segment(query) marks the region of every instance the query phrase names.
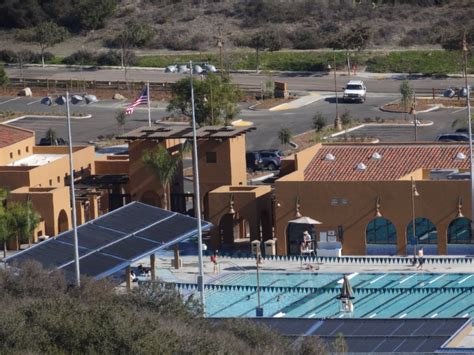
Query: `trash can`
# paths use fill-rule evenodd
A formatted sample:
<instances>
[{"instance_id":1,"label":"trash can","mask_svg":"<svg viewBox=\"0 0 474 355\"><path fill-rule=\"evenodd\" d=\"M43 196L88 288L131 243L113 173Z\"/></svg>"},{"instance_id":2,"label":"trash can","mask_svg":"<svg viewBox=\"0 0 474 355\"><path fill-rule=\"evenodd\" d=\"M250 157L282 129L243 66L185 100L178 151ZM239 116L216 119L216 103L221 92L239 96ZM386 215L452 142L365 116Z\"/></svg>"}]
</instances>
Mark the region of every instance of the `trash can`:
<instances>
[{"instance_id":1,"label":"trash can","mask_svg":"<svg viewBox=\"0 0 474 355\"><path fill-rule=\"evenodd\" d=\"M265 255L270 256L275 256L276 254L276 243L275 239L272 239L265 241Z\"/></svg>"},{"instance_id":2,"label":"trash can","mask_svg":"<svg viewBox=\"0 0 474 355\"><path fill-rule=\"evenodd\" d=\"M259 240L255 240L251 242L251 250L253 255L260 255L261 253L260 246L260 242Z\"/></svg>"}]
</instances>

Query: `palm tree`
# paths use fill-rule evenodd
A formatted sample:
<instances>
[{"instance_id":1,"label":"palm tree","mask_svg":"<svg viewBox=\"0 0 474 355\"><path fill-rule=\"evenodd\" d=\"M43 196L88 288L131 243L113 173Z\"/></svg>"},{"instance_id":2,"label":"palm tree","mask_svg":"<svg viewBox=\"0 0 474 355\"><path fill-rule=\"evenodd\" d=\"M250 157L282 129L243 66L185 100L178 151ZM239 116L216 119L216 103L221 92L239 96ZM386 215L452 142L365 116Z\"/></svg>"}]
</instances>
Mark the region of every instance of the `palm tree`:
<instances>
[{"instance_id":1,"label":"palm tree","mask_svg":"<svg viewBox=\"0 0 474 355\"><path fill-rule=\"evenodd\" d=\"M57 133L54 129L50 128L46 131L44 139L45 138L50 141L50 145L57 145L58 137Z\"/></svg>"},{"instance_id":2,"label":"palm tree","mask_svg":"<svg viewBox=\"0 0 474 355\"><path fill-rule=\"evenodd\" d=\"M159 181L163 189L163 193L161 197L161 207L168 210L169 205L168 192L170 184L173 180L181 161L181 154L170 154L164 146L159 145L153 150L147 151L143 154L142 159L146 167L148 167Z\"/></svg>"}]
</instances>

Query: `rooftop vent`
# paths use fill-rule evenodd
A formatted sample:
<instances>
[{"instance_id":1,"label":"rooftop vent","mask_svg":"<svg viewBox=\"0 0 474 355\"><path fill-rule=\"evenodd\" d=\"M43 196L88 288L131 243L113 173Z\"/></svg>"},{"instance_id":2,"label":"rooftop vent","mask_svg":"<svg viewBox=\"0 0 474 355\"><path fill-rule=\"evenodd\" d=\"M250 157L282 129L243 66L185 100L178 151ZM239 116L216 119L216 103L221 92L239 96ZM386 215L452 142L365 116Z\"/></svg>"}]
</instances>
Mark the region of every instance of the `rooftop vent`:
<instances>
[{"instance_id":1,"label":"rooftop vent","mask_svg":"<svg viewBox=\"0 0 474 355\"><path fill-rule=\"evenodd\" d=\"M382 157L382 155L377 152L375 152L373 153L371 158L374 160L380 160Z\"/></svg>"},{"instance_id":2,"label":"rooftop vent","mask_svg":"<svg viewBox=\"0 0 474 355\"><path fill-rule=\"evenodd\" d=\"M333 161L335 160L335 156L333 154L329 153L325 156L324 160L329 161Z\"/></svg>"},{"instance_id":3,"label":"rooftop vent","mask_svg":"<svg viewBox=\"0 0 474 355\"><path fill-rule=\"evenodd\" d=\"M455 159L458 160L464 160L466 159L466 155L464 153L460 152L459 151L456 155Z\"/></svg>"},{"instance_id":4,"label":"rooftop vent","mask_svg":"<svg viewBox=\"0 0 474 355\"><path fill-rule=\"evenodd\" d=\"M356 170L361 171L365 171L367 167L366 166L364 163L360 163L356 166Z\"/></svg>"}]
</instances>

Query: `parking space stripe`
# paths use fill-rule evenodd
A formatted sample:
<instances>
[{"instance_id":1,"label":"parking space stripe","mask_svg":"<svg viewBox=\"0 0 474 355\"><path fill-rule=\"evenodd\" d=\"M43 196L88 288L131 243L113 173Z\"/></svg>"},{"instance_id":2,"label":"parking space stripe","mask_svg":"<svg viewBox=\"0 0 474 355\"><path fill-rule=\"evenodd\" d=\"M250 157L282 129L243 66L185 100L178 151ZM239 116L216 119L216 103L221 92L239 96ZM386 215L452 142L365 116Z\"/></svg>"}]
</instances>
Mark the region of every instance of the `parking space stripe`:
<instances>
[{"instance_id":1,"label":"parking space stripe","mask_svg":"<svg viewBox=\"0 0 474 355\"><path fill-rule=\"evenodd\" d=\"M38 100L34 101L27 103L27 105L32 105L32 104L41 102L41 100Z\"/></svg>"},{"instance_id":2,"label":"parking space stripe","mask_svg":"<svg viewBox=\"0 0 474 355\"><path fill-rule=\"evenodd\" d=\"M0 105L13 101L15 101L20 99L20 97L15 97L17 98L13 98L6 101L0 102Z\"/></svg>"}]
</instances>

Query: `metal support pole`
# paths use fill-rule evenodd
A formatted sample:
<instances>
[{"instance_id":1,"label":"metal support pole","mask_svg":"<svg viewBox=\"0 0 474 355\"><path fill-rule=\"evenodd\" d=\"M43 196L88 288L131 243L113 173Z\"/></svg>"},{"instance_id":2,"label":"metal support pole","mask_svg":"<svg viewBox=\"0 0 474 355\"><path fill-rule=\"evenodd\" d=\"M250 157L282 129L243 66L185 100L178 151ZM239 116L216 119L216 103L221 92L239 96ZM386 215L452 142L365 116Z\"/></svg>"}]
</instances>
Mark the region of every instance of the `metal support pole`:
<instances>
[{"instance_id":1,"label":"metal support pole","mask_svg":"<svg viewBox=\"0 0 474 355\"><path fill-rule=\"evenodd\" d=\"M192 61L189 62L190 68L190 79L191 93L192 115L193 148L193 175L195 200L196 202L194 206L195 216L197 219L198 241L198 260L199 266L198 287L200 294L201 304L205 313L204 283L204 270L203 265L202 242L201 210L201 205L199 181L199 172L198 161L197 142L195 108L194 98L193 77L193 70Z\"/></svg>"},{"instance_id":2,"label":"metal support pole","mask_svg":"<svg viewBox=\"0 0 474 355\"><path fill-rule=\"evenodd\" d=\"M151 127L151 108L150 104L151 98L150 88L150 84L151 83L147 82L147 97L148 115L148 119L149 127Z\"/></svg>"},{"instance_id":3,"label":"metal support pole","mask_svg":"<svg viewBox=\"0 0 474 355\"><path fill-rule=\"evenodd\" d=\"M71 120L70 109L69 97L69 93L67 90L66 95L67 119L68 136L69 144L69 153L70 175L70 192L71 196L72 218L74 245L75 272L76 276L76 286L80 287L80 273L78 245L77 225L76 206L74 176L73 154L72 147Z\"/></svg>"},{"instance_id":4,"label":"metal support pole","mask_svg":"<svg viewBox=\"0 0 474 355\"><path fill-rule=\"evenodd\" d=\"M467 72L467 54L468 52L466 36L466 32L464 32L463 42L464 62L464 78L466 90L467 108L467 113L469 136L469 148L470 170L470 183L471 211L471 235L474 235L474 168L473 157L472 134L472 119L471 115L470 94L470 86L468 85Z\"/></svg>"},{"instance_id":5,"label":"metal support pole","mask_svg":"<svg viewBox=\"0 0 474 355\"><path fill-rule=\"evenodd\" d=\"M260 253L260 243L258 246L258 251L256 254L256 267L257 287L257 303L256 316L259 317L263 317L263 310L261 306L260 291L259 269L259 267L260 259L259 261Z\"/></svg>"},{"instance_id":6,"label":"metal support pole","mask_svg":"<svg viewBox=\"0 0 474 355\"><path fill-rule=\"evenodd\" d=\"M414 260L416 260L417 245L416 232L416 226L415 205L415 184L412 176L411 178L411 187L412 207L412 236L413 250Z\"/></svg>"},{"instance_id":7,"label":"metal support pole","mask_svg":"<svg viewBox=\"0 0 474 355\"><path fill-rule=\"evenodd\" d=\"M340 127L340 123L338 107L338 96L337 85L336 66L336 55L334 51L334 83L336 103L336 111L335 126L336 130L338 130L342 127Z\"/></svg>"}]
</instances>

